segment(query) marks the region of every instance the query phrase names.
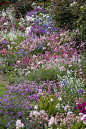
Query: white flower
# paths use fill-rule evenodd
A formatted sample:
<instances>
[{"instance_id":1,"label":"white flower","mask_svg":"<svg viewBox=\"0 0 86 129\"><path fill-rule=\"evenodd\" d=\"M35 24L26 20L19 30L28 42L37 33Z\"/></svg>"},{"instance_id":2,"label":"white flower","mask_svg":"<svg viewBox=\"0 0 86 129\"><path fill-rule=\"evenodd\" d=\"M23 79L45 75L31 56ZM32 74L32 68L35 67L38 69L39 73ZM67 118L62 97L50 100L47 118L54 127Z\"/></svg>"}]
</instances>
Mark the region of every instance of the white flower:
<instances>
[{"instance_id":1,"label":"white flower","mask_svg":"<svg viewBox=\"0 0 86 129\"><path fill-rule=\"evenodd\" d=\"M19 59L18 61L17 59L17 63L20 63Z\"/></svg>"},{"instance_id":2,"label":"white flower","mask_svg":"<svg viewBox=\"0 0 86 129\"><path fill-rule=\"evenodd\" d=\"M84 125L85 124L86 126L86 114L85 114L81 117L81 122L82 120Z\"/></svg>"},{"instance_id":3,"label":"white flower","mask_svg":"<svg viewBox=\"0 0 86 129\"><path fill-rule=\"evenodd\" d=\"M31 30L31 25L30 27L26 27L25 33L28 34Z\"/></svg>"},{"instance_id":4,"label":"white flower","mask_svg":"<svg viewBox=\"0 0 86 129\"><path fill-rule=\"evenodd\" d=\"M42 64L42 61L40 61L37 63L38 65Z\"/></svg>"},{"instance_id":5,"label":"white flower","mask_svg":"<svg viewBox=\"0 0 86 129\"><path fill-rule=\"evenodd\" d=\"M54 117L51 117L49 123L48 122L49 126L49 127L53 124L57 124L57 123Z\"/></svg>"},{"instance_id":6,"label":"white flower","mask_svg":"<svg viewBox=\"0 0 86 129\"><path fill-rule=\"evenodd\" d=\"M31 111L30 116L30 117L34 116L39 115L41 114L37 111Z\"/></svg>"},{"instance_id":7,"label":"white flower","mask_svg":"<svg viewBox=\"0 0 86 129\"><path fill-rule=\"evenodd\" d=\"M78 3L74 1L71 5L70 3L70 7L72 7L76 5Z\"/></svg>"},{"instance_id":8,"label":"white flower","mask_svg":"<svg viewBox=\"0 0 86 129\"><path fill-rule=\"evenodd\" d=\"M58 104L54 107L56 108L60 108L60 103L56 103Z\"/></svg>"},{"instance_id":9,"label":"white flower","mask_svg":"<svg viewBox=\"0 0 86 129\"><path fill-rule=\"evenodd\" d=\"M33 108L37 110L38 109L38 105L34 105L36 106Z\"/></svg>"},{"instance_id":10,"label":"white flower","mask_svg":"<svg viewBox=\"0 0 86 129\"><path fill-rule=\"evenodd\" d=\"M16 129L23 128L24 126L24 124L20 122L22 121L18 119L18 121L17 119L15 126L16 124Z\"/></svg>"},{"instance_id":11,"label":"white flower","mask_svg":"<svg viewBox=\"0 0 86 129\"><path fill-rule=\"evenodd\" d=\"M32 6L36 5L35 1L34 3L33 1Z\"/></svg>"},{"instance_id":12,"label":"white flower","mask_svg":"<svg viewBox=\"0 0 86 129\"><path fill-rule=\"evenodd\" d=\"M59 95L58 100L61 101L62 101L62 99Z\"/></svg>"},{"instance_id":13,"label":"white flower","mask_svg":"<svg viewBox=\"0 0 86 129\"><path fill-rule=\"evenodd\" d=\"M4 23L3 25L7 25L9 23L5 22Z\"/></svg>"},{"instance_id":14,"label":"white flower","mask_svg":"<svg viewBox=\"0 0 86 129\"><path fill-rule=\"evenodd\" d=\"M49 99L51 100L51 102L55 101L52 99L54 98Z\"/></svg>"},{"instance_id":15,"label":"white flower","mask_svg":"<svg viewBox=\"0 0 86 129\"><path fill-rule=\"evenodd\" d=\"M9 46L11 45L7 45L8 49L12 49L13 48Z\"/></svg>"},{"instance_id":16,"label":"white flower","mask_svg":"<svg viewBox=\"0 0 86 129\"><path fill-rule=\"evenodd\" d=\"M44 110L40 110L40 114L44 114L46 112Z\"/></svg>"}]
</instances>

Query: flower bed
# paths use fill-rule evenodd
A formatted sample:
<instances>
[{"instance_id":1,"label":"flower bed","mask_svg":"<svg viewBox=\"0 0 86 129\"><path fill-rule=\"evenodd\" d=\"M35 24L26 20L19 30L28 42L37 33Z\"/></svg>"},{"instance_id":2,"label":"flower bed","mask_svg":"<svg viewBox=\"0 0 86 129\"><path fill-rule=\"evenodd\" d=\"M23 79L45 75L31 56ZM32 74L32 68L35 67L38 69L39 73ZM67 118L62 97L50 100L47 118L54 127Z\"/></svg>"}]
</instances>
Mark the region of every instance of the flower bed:
<instances>
[{"instance_id":1,"label":"flower bed","mask_svg":"<svg viewBox=\"0 0 86 129\"><path fill-rule=\"evenodd\" d=\"M17 17L15 14L15 10L12 5L5 11L4 9L0 15L0 68L6 76L7 82L11 85L5 93L0 99L0 124L1 128L14 129L14 128L19 129L23 128L24 129L65 129L77 129L81 128L85 129L86 127L86 67L86 61L85 42L79 40L77 45L76 37L70 35L73 33L79 33L80 31L79 29L71 31L65 27L65 29L55 26L55 22L52 17L49 13L49 9L43 9L43 7L37 7L33 2L33 10L25 14L24 18L21 16L17 21Z\"/></svg>"}]
</instances>

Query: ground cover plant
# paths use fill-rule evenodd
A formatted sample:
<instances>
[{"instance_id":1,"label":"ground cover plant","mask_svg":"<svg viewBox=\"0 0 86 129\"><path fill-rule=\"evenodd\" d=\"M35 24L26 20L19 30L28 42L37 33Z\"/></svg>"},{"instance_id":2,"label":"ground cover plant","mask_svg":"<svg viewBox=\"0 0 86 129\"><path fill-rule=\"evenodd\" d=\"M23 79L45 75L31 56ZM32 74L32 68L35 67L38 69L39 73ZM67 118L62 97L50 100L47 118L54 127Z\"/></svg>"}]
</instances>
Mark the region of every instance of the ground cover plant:
<instances>
[{"instance_id":1,"label":"ground cover plant","mask_svg":"<svg viewBox=\"0 0 86 129\"><path fill-rule=\"evenodd\" d=\"M54 1L49 1L49 5L43 6L38 6L38 2L34 3L33 1L30 6L31 8L22 12L22 6L16 6L18 4L16 2L15 5L11 5L5 10L0 11L0 71L3 72L3 77L5 76L9 85L7 90L1 82L0 85L0 129L45 129L86 129L86 45L85 34L83 39L79 38L81 34L80 26L77 25L77 28L69 25L65 23L71 24L71 20L72 16L70 18L68 22L65 17L64 22L59 21L59 24L56 23L56 21L51 14L50 11L57 15L55 11L52 6L56 7L65 5L64 8L65 10L76 2L65 0L59 5L57 4L57 0L52 0ZM85 2L81 2L84 10L86 6ZM15 6L19 12L18 17L16 13ZM80 10L81 4L76 7ZM81 24L83 24L83 20L81 18ZM57 18L58 20L60 17L60 13ZM79 16L75 22L75 25L77 20L78 20ZM82 29L84 32L84 25ZM76 16L78 15L76 11ZM81 12L84 13L84 11Z\"/></svg>"}]
</instances>

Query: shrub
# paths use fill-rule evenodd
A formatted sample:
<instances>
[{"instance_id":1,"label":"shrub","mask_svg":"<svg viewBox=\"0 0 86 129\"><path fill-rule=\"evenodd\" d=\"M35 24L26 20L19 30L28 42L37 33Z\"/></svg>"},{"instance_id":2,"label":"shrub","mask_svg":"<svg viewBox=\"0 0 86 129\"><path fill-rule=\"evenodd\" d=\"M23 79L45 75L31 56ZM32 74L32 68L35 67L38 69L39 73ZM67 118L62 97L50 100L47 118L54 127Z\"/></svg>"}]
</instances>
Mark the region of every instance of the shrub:
<instances>
[{"instance_id":1,"label":"shrub","mask_svg":"<svg viewBox=\"0 0 86 129\"><path fill-rule=\"evenodd\" d=\"M81 20L80 21L82 24L85 20L85 2L81 1L80 3L79 1L77 2L70 3L72 2L68 0L64 0L58 1L60 0L54 0L54 1L53 5L55 2L54 8L52 12L54 14L53 17L60 27L64 27L64 24L67 28L68 26L68 29L72 29L76 27L77 23L77 21Z\"/></svg>"},{"instance_id":2,"label":"shrub","mask_svg":"<svg viewBox=\"0 0 86 129\"><path fill-rule=\"evenodd\" d=\"M31 1L27 2L29 1L22 1L24 2L17 1L14 6L16 17L17 15L19 19L21 15L24 17L27 11L31 11L33 9L31 4L33 3Z\"/></svg>"},{"instance_id":3,"label":"shrub","mask_svg":"<svg viewBox=\"0 0 86 129\"><path fill-rule=\"evenodd\" d=\"M83 41L81 42L85 42L86 38L86 12L85 14L86 10L86 2L82 0L81 1L77 1L77 0L74 2L72 2L68 0L60 0L62 1L56 0L52 0L54 1L52 7L53 5L54 9L53 8L51 14L52 14L54 21L55 19L56 25L57 27L64 28L66 27L67 30L71 30L71 31L75 30L74 32L73 33L74 36L71 37L74 38L76 37L77 47L79 43L77 42L81 40ZM77 29L78 30L80 31L78 32L76 32Z\"/></svg>"},{"instance_id":4,"label":"shrub","mask_svg":"<svg viewBox=\"0 0 86 129\"><path fill-rule=\"evenodd\" d=\"M6 2L2 1L4 2L0 3L0 11L4 10L2 9L6 10L7 7L9 7L10 2Z\"/></svg>"}]
</instances>

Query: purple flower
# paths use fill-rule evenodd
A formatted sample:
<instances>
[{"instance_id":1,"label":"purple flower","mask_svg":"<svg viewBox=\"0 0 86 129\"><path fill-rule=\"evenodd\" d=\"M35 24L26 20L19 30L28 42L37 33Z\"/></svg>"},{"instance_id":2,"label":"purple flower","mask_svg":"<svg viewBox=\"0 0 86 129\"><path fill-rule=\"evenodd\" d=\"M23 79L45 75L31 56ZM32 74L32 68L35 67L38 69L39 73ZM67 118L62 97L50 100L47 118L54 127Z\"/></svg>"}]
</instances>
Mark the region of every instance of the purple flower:
<instances>
[{"instance_id":1,"label":"purple flower","mask_svg":"<svg viewBox=\"0 0 86 129\"><path fill-rule=\"evenodd\" d=\"M9 123L5 126L8 127L10 126L10 122L7 122Z\"/></svg>"},{"instance_id":2,"label":"purple flower","mask_svg":"<svg viewBox=\"0 0 86 129\"><path fill-rule=\"evenodd\" d=\"M27 92L30 90L27 88L24 90Z\"/></svg>"},{"instance_id":3,"label":"purple flower","mask_svg":"<svg viewBox=\"0 0 86 129\"><path fill-rule=\"evenodd\" d=\"M4 97L3 102L8 102L7 98L5 98Z\"/></svg>"},{"instance_id":4,"label":"purple flower","mask_svg":"<svg viewBox=\"0 0 86 129\"><path fill-rule=\"evenodd\" d=\"M79 88L78 93L82 94L84 92L81 88L80 90Z\"/></svg>"}]
</instances>

